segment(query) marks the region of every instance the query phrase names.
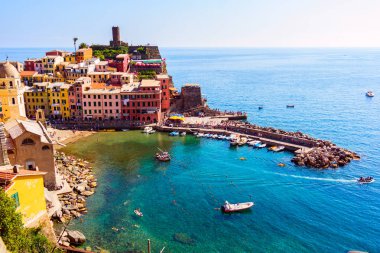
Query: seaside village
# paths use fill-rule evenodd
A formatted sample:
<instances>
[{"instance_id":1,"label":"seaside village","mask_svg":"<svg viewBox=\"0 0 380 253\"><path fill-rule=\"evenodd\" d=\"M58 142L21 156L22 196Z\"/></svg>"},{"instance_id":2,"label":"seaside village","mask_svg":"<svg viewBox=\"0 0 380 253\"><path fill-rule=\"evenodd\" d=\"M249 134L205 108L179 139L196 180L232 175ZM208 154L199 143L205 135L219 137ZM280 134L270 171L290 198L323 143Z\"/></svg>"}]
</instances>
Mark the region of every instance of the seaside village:
<instances>
[{"instance_id":1,"label":"seaside village","mask_svg":"<svg viewBox=\"0 0 380 253\"><path fill-rule=\"evenodd\" d=\"M96 45L88 46L83 44L77 49L76 44L77 38L74 39L75 52L56 50L49 51L39 59L28 59L23 63L7 60L0 63L0 186L15 203L17 212L21 213L25 227L36 227L42 224L53 242L57 241L50 219L66 222L87 212L85 201L87 197L94 193L97 183L88 162L71 157L55 150L55 145L63 145L55 135L55 131L47 131L49 121L70 122L118 122L125 126L161 123L169 114L170 108L174 106L180 109L201 106L203 102L199 85L185 85L180 93L174 88L171 76L167 75L165 59L161 57L158 47L150 45L133 46L121 41L119 27L112 27L113 38L108 45ZM66 231L59 241L61 247L80 244L86 239L79 231Z\"/></svg>"},{"instance_id":2,"label":"seaside village","mask_svg":"<svg viewBox=\"0 0 380 253\"><path fill-rule=\"evenodd\" d=\"M0 64L0 186L15 203L17 212L21 213L25 227L36 227L42 224L51 241L58 242L62 249L83 243L85 238L81 232L66 230L58 239L53 230L51 218L65 223L86 213L86 198L94 194L97 184L90 164L86 161L68 156L56 150L63 140L52 126L70 129L65 131L74 132L81 129L96 130L111 128L120 129L153 125L158 130L176 133L185 132L197 133L198 137L226 138L235 132L246 137L230 141L240 146L250 140L258 147L263 147L268 144L297 152L292 161L297 165L319 168L337 168L359 158L357 154L341 148L328 141L318 140L299 132L289 132L269 127L262 127L235 119L246 119L246 115L242 113L222 112L208 108L205 100L202 96L200 86L195 84L185 84L179 92L174 86L171 76L167 74L166 63L157 46L147 45L132 46L121 40L119 27L112 27L112 39L108 45L87 45L82 43L77 47L77 38L74 38L74 52L55 50L49 51L39 59L28 59L23 63L7 60ZM163 160L171 159L168 155L164 155Z\"/></svg>"}]
</instances>

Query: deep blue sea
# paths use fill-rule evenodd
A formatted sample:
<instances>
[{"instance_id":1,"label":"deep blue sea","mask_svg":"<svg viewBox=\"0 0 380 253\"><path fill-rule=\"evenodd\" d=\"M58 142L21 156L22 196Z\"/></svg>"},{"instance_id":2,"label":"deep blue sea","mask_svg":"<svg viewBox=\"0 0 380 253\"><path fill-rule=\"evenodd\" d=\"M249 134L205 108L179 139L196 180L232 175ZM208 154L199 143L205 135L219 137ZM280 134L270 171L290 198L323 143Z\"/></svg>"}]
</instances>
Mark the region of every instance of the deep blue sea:
<instances>
[{"instance_id":1,"label":"deep blue sea","mask_svg":"<svg viewBox=\"0 0 380 253\"><path fill-rule=\"evenodd\" d=\"M354 249L380 253L380 49L183 49L163 48L160 53L167 58L168 70L178 88L187 83L199 83L211 107L227 110L239 110L247 112L251 123L294 131L299 130L319 138L328 139L361 155L362 159L337 170L317 170L292 166L290 162L292 154L284 153L277 154L245 147L231 150L227 142L205 139L197 139L191 136L171 138L164 134L144 135L138 132L102 133L91 136L84 142L74 144L67 147L66 151L90 160L94 164L99 183L96 194L88 199L89 214L74 222L71 227L84 231L88 239L87 245L103 247L113 252L125 252L132 249L145 250L146 240L151 238L154 253L165 247L165 252L343 252ZM214 209L222 204L225 199L231 202L255 201L255 205L250 212L233 215L224 215ZM46 49L0 49L0 58L8 54L10 60L22 60L28 57L40 57ZM161 164L151 159L157 147L168 149L174 158L170 163ZM379 180L369 185L355 184L355 177L372 175ZM144 217L138 218L133 215L133 209L138 207L143 211ZM372 89L377 95L373 98L367 98L364 93ZM281 168L276 165L280 161L286 163L286 167ZM295 104L295 109L287 109L286 104ZM182 243L175 239L175 235L182 238ZM258 105L263 105L265 109L258 111ZM112 227L119 228L119 232L113 232ZM247 161L240 161L239 157L246 157Z\"/></svg>"}]
</instances>

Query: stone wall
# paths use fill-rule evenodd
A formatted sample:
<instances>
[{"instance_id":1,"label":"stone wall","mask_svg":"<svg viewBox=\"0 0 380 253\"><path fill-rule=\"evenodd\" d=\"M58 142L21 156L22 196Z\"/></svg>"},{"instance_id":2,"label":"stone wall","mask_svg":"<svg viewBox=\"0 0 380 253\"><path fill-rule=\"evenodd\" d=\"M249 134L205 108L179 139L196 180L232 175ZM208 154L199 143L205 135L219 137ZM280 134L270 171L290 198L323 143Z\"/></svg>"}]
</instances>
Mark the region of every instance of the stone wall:
<instances>
[{"instance_id":1,"label":"stone wall","mask_svg":"<svg viewBox=\"0 0 380 253\"><path fill-rule=\"evenodd\" d=\"M197 107L203 105L202 100L201 89L199 85L185 85L181 90L182 107L182 111L186 111Z\"/></svg>"}]
</instances>

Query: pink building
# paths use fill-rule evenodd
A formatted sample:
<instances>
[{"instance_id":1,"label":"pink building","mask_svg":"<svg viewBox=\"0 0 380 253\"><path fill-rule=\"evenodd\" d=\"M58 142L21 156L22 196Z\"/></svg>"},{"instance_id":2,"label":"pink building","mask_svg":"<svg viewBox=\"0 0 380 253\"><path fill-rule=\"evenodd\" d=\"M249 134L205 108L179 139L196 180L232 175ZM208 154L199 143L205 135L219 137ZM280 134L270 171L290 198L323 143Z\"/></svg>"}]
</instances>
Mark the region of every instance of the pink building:
<instances>
[{"instance_id":1,"label":"pink building","mask_svg":"<svg viewBox=\"0 0 380 253\"><path fill-rule=\"evenodd\" d=\"M42 74L44 70L42 60L38 60L34 61L34 71L39 72L37 73Z\"/></svg>"},{"instance_id":2,"label":"pink building","mask_svg":"<svg viewBox=\"0 0 380 253\"><path fill-rule=\"evenodd\" d=\"M105 86L105 84L93 84L91 88L89 87L85 88L83 92L83 120L114 120L121 119L121 110L120 89L113 87Z\"/></svg>"},{"instance_id":3,"label":"pink building","mask_svg":"<svg viewBox=\"0 0 380 253\"><path fill-rule=\"evenodd\" d=\"M82 77L77 79L73 85L69 88L69 98L71 117L73 118L82 119L83 113L83 102L82 100L83 90L91 86L91 78L87 77Z\"/></svg>"}]
</instances>

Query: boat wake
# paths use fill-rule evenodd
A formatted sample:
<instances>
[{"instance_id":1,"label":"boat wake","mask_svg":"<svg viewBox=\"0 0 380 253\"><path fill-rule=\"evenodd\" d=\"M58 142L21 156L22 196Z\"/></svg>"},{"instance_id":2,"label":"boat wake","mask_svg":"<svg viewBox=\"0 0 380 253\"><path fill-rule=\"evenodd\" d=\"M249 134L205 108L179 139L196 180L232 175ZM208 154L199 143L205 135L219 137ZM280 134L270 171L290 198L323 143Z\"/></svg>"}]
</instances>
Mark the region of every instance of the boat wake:
<instances>
[{"instance_id":1,"label":"boat wake","mask_svg":"<svg viewBox=\"0 0 380 253\"><path fill-rule=\"evenodd\" d=\"M327 178L323 178L311 177L305 176L291 175L279 173L274 173L274 174L287 177L297 178L309 180L322 181L334 182L347 183L355 183L358 181L355 179L341 179Z\"/></svg>"}]
</instances>

